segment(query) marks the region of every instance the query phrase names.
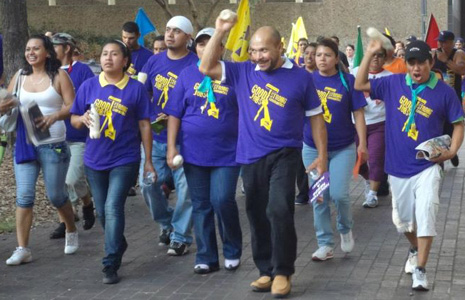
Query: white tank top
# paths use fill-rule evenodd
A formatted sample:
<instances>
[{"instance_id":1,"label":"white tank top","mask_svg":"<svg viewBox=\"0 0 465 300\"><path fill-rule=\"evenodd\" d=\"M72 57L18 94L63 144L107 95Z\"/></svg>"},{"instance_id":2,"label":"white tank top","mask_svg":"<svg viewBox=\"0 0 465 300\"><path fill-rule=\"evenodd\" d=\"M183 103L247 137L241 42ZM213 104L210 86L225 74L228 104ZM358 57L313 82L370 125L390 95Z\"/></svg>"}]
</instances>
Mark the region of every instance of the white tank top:
<instances>
[{"instance_id":1,"label":"white tank top","mask_svg":"<svg viewBox=\"0 0 465 300\"><path fill-rule=\"evenodd\" d=\"M50 82L50 86L45 90L41 92L29 92L25 90L23 86L25 79L23 76L20 94L20 99L21 105L25 105L29 103L34 100L38 105L41 111L44 116L49 115L61 110L64 103L64 101L60 94L54 88L51 79ZM55 143L61 142L65 141L66 137L66 127L64 121L60 120L54 123L49 129L51 137L38 143L39 145Z\"/></svg>"}]
</instances>

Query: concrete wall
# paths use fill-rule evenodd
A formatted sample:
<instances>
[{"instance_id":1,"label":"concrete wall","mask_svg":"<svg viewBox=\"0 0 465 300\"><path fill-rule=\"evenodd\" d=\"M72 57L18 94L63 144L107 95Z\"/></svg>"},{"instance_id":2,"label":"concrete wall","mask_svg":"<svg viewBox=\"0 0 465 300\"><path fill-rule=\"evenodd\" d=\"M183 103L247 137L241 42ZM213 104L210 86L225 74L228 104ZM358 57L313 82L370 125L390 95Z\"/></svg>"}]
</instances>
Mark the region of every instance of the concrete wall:
<instances>
[{"instance_id":1,"label":"concrete wall","mask_svg":"<svg viewBox=\"0 0 465 300\"><path fill-rule=\"evenodd\" d=\"M395 39L403 39L411 34L421 37L421 0L326 0L316 3L264 3L260 0L252 10L253 24L253 29L263 25L274 25L286 39L290 34L291 22L295 22L298 16L302 16L309 36L313 39L320 35L339 35L342 44L352 43L356 40L357 25L361 25L363 30L372 25L380 29L388 27L391 31ZM58 31L77 30L105 35L119 35L121 26L126 21L134 19L138 7L144 7L148 14L159 30L163 31L167 19L164 13L153 0L116 0L116 6L107 6L107 0L56 0L58 6L48 7L48 0L28 0L28 19L31 27ZM440 28L447 29L447 0L429 0L428 5L428 13L433 12ZM186 0L177 0L177 5L169 5L173 13L190 16L190 11ZM228 0L223 0L214 13L214 17L224 8L235 9L236 5L231 5ZM198 10L202 17L208 9L208 5L205 0L201 1L199 1ZM212 25L214 21L213 16L208 25Z\"/></svg>"}]
</instances>

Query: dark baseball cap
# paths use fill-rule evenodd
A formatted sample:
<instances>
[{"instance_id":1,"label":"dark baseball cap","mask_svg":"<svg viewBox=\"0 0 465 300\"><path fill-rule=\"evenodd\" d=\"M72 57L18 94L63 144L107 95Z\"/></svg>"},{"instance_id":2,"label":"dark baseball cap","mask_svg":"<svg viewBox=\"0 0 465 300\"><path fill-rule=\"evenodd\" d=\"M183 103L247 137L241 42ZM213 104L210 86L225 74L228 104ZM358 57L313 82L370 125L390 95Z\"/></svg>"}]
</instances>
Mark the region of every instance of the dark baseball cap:
<instances>
[{"instance_id":1,"label":"dark baseball cap","mask_svg":"<svg viewBox=\"0 0 465 300\"><path fill-rule=\"evenodd\" d=\"M432 59L432 52L430 47L426 42L419 40L411 42L407 46L405 52L405 60L408 61L411 59L416 59L421 62Z\"/></svg>"},{"instance_id":2,"label":"dark baseball cap","mask_svg":"<svg viewBox=\"0 0 465 300\"><path fill-rule=\"evenodd\" d=\"M442 42L450 40L454 40L455 38L455 36L453 32L449 31L441 31L437 39L435 40Z\"/></svg>"},{"instance_id":3,"label":"dark baseball cap","mask_svg":"<svg viewBox=\"0 0 465 300\"><path fill-rule=\"evenodd\" d=\"M66 33L57 33L52 36L51 40L54 45L63 45L67 44L71 46L73 48L78 48L76 40L70 35Z\"/></svg>"},{"instance_id":4,"label":"dark baseball cap","mask_svg":"<svg viewBox=\"0 0 465 300\"><path fill-rule=\"evenodd\" d=\"M406 40L410 42L416 41L417 39L418 38L414 35L410 35Z\"/></svg>"}]
</instances>

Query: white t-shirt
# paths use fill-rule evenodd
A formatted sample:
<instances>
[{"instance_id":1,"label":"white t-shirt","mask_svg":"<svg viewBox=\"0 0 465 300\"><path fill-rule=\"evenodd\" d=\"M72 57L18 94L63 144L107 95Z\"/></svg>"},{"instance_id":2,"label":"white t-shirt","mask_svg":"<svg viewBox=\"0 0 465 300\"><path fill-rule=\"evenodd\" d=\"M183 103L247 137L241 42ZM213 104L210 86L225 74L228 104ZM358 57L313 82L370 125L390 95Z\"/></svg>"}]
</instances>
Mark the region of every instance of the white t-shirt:
<instances>
[{"instance_id":1,"label":"white t-shirt","mask_svg":"<svg viewBox=\"0 0 465 300\"><path fill-rule=\"evenodd\" d=\"M374 124L385 121L385 105L383 101L378 99L374 99L374 100L370 98L369 93L364 92L367 103L364 109L365 119L366 125ZM368 79L372 79L387 76L394 74L389 71L383 69L383 71L376 73L369 73ZM359 68L358 67L353 69L353 75L356 76ZM353 117L352 118L355 124Z\"/></svg>"}]
</instances>

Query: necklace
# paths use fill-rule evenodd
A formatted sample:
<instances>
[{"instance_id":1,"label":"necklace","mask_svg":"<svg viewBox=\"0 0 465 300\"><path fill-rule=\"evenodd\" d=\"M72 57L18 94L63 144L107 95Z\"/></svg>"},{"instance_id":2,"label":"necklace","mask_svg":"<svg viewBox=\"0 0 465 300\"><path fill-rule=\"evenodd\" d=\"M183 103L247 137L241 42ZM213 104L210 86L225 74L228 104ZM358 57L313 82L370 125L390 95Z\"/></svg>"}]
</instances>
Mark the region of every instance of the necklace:
<instances>
[{"instance_id":1,"label":"necklace","mask_svg":"<svg viewBox=\"0 0 465 300\"><path fill-rule=\"evenodd\" d=\"M32 80L32 76L29 76L30 78L31 83L34 85L38 85L42 83L46 77L42 77L42 79L37 82L35 82Z\"/></svg>"}]
</instances>

